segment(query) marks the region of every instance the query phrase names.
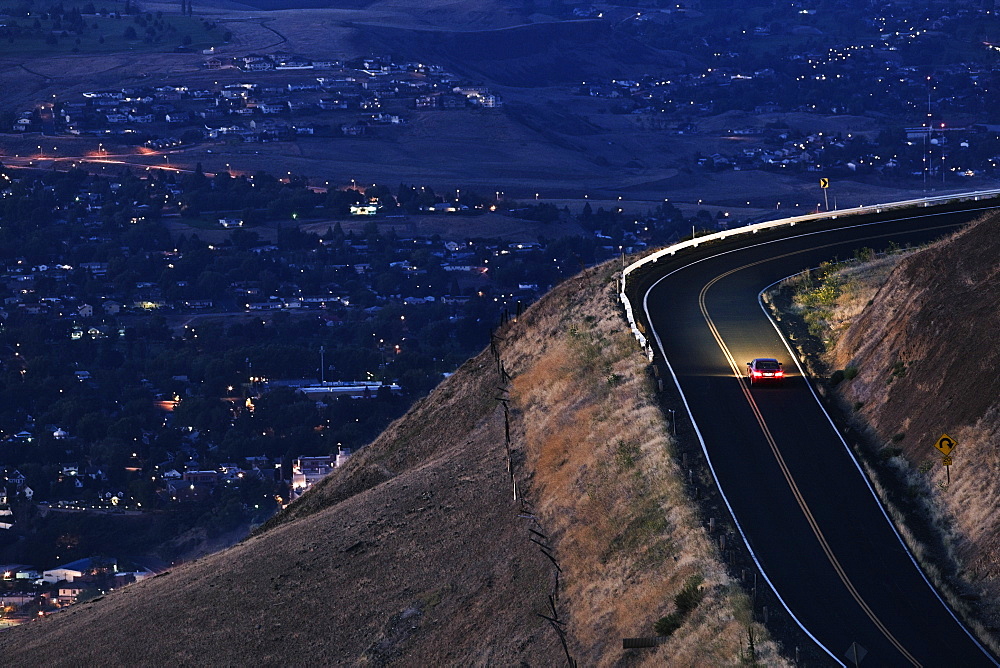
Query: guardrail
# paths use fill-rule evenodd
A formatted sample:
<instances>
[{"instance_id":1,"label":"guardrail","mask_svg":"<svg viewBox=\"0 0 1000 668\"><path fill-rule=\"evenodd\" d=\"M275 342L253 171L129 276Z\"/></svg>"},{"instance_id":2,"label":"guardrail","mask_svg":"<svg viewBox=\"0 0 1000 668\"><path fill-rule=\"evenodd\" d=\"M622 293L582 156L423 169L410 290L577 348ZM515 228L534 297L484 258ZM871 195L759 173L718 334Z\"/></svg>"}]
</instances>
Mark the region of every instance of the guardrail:
<instances>
[{"instance_id":1,"label":"guardrail","mask_svg":"<svg viewBox=\"0 0 1000 668\"><path fill-rule=\"evenodd\" d=\"M648 264L654 263L663 257L675 255L679 251L689 248L695 248L704 243L716 241L742 235L752 235L764 230L778 228L785 226L792 227L798 223L825 220L835 220L842 217L882 213L886 211L913 208L922 208L937 204L957 203L991 198L1000 196L1000 188L893 202L861 207L808 214L754 224L714 233L680 242L650 254L624 268L621 276L619 296L626 312L626 316L633 334L651 361L654 354L648 339L641 330L634 316L634 311L626 290L628 276L638 269Z\"/></svg>"}]
</instances>

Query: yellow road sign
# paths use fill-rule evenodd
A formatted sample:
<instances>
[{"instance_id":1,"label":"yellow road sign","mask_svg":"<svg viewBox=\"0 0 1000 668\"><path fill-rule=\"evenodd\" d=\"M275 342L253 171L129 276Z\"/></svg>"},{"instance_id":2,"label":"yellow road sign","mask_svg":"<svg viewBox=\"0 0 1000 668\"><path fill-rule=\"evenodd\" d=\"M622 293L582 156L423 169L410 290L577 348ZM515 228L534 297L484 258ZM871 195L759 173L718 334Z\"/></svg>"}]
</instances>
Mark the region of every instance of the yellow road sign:
<instances>
[{"instance_id":1,"label":"yellow road sign","mask_svg":"<svg viewBox=\"0 0 1000 668\"><path fill-rule=\"evenodd\" d=\"M829 188L830 182L829 178L820 178L819 181L820 187L823 189Z\"/></svg>"},{"instance_id":2,"label":"yellow road sign","mask_svg":"<svg viewBox=\"0 0 1000 668\"><path fill-rule=\"evenodd\" d=\"M945 455L949 455L957 444L957 442L946 434L943 434L933 446Z\"/></svg>"},{"instance_id":3,"label":"yellow road sign","mask_svg":"<svg viewBox=\"0 0 1000 668\"><path fill-rule=\"evenodd\" d=\"M952 465L953 463L953 458L950 456L946 455L942 457L942 464L947 467Z\"/></svg>"}]
</instances>

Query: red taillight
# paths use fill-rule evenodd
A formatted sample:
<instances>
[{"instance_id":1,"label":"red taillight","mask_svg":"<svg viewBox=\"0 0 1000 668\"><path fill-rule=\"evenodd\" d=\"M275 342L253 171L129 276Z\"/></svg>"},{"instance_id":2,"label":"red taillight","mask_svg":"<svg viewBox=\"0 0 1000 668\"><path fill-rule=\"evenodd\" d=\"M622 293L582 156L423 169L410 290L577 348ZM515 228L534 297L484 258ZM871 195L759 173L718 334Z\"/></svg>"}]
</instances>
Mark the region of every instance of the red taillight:
<instances>
[{"instance_id":1,"label":"red taillight","mask_svg":"<svg viewBox=\"0 0 1000 668\"><path fill-rule=\"evenodd\" d=\"M781 370L779 370L775 372L775 376L778 377L783 377L783 371Z\"/></svg>"},{"instance_id":2,"label":"red taillight","mask_svg":"<svg viewBox=\"0 0 1000 668\"><path fill-rule=\"evenodd\" d=\"M755 377L760 377L763 375L762 372L756 370L752 372L752 375Z\"/></svg>"}]
</instances>

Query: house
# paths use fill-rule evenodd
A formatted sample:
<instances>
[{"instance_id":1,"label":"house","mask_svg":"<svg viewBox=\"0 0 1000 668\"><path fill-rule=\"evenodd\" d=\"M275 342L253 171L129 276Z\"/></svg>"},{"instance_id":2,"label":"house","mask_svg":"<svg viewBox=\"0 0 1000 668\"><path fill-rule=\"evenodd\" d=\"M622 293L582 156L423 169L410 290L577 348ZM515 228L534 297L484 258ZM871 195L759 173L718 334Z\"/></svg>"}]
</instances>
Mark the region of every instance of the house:
<instances>
[{"instance_id":1,"label":"house","mask_svg":"<svg viewBox=\"0 0 1000 668\"><path fill-rule=\"evenodd\" d=\"M77 562L73 562L62 567L54 569L43 571L42 577L42 581L53 584L63 581L70 583L83 576L87 569L78 569L72 566Z\"/></svg>"},{"instance_id":2,"label":"house","mask_svg":"<svg viewBox=\"0 0 1000 668\"><path fill-rule=\"evenodd\" d=\"M204 309L213 308L214 302L209 299L191 299L189 300L184 300L182 303L185 308L196 309Z\"/></svg>"},{"instance_id":3,"label":"house","mask_svg":"<svg viewBox=\"0 0 1000 668\"><path fill-rule=\"evenodd\" d=\"M94 311L92 306L88 304L84 304L77 308L77 311L79 315L84 318L89 318L94 315Z\"/></svg>"},{"instance_id":4,"label":"house","mask_svg":"<svg viewBox=\"0 0 1000 668\"><path fill-rule=\"evenodd\" d=\"M5 476L5 481L9 484L19 487L25 484L26 480L23 474L17 470L13 471Z\"/></svg>"},{"instance_id":5,"label":"house","mask_svg":"<svg viewBox=\"0 0 1000 668\"><path fill-rule=\"evenodd\" d=\"M441 96L440 93L431 93L417 96L415 100L415 107L418 109L430 109L437 108Z\"/></svg>"},{"instance_id":6,"label":"house","mask_svg":"<svg viewBox=\"0 0 1000 668\"><path fill-rule=\"evenodd\" d=\"M275 59L275 70L298 70L313 69L314 65L310 60L297 56L289 56L285 57L279 57Z\"/></svg>"},{"instance_id":7,"label":"house","mask_svg":"<svg viewBox=\"0 0 1000 668\"><path fill-rule=\"evenodd\" d=\"M503 104L501 99L498 95L488 94L477 97L480 106L484 108L499 108Z\"/></svg>"},{"instance_id":8,"label":"house","mask_svg":"<svg viewBox=\"0 0 1000 668\"><path fill-rule=\"evenodd\" d=\"M220 218L218 222L219 222L220 226L226 229L230 229L243 227L244 223L243 219L237 218Z\"/></svg>"},{"instance_id":9,"label":"house","mask_svg":"<svg viewBox=\"0 0 1000 668\"><path fill-rule=\"evenodd\" d=\"M89 272L92 276L97 277L106 275L109 265L107 262L83 262L78 265L81 269L83 269Z\"/></svg>"},{"instance_id":10,"label":"house","mask_svg":"<svg viewBox=\"0 0 1000 668\"><path fill-rule=\"evenodd\" d=\"M338 454L314 457L300 457L293 462L292 486L293 495L297 496L330 473L337 467L345 463L351 453L350 449L338 448Z\"/></svg>"},{"instance_id":11,"label":"house","mask_svg":"<svg viewBox=\"0 0 1000 668\"><path fill-rule=\"evenodd\" d=\"M350 215L367 216L373 216L377 214L378 210L378 206L373 204L367 204L363 205L351 205L350 210Z\"/></svg>"},{"instance_id":12,"label":"house","mask_svg":"<svg viewBox=\"0 0 1000 668\"><path fill-rule=\"evenodd\" d=\"M218 472L213 470L190 470L183 473L183 481L187 483L199 483L209 485L213 485L218 482L219 476Z\"/></svg>"},{"instance_id":13,"label":"house","mask_svg":"<svg viewBox=\"0 0 1000 668\"><path fill-rule=\"evenodd\" d=\"M287 110L287 101L276 101L274 102L263 102L258 105L258 108L265 114L280 114Z\"/></svg>"},{"instance_id":14,"label":"house","mask_svg":"<svg viewBox=\"0 0 1000 668\"><path fill-rule=\"evenodd\" d=\"M241 68L245 71L265 71L275 69L275 64L269 57L255 54L250 54L242 58L242 63Z\"/></svg>"},{"instance_id":15,"label":"house","mask_svg":"<svg viewBox=\"0 0 1000 668\"><path fill-rule=\"evenodd\" d=\"M325 97L320 99L319 104L320 109L326 111L340 109L348 109L348 102L341 98L335 98Z\"/></svg>"},{"instance_id":16,"label":"house","mask_svg":"<svg viewBox=\"0 0 1000 668\"><path fill-rule=\"evenodd\" d=\"M69 605L75 603L77 599L85 590L83 586L67 584L69 585L60 586L58 590L58 596L57 600L60 605Z\"/></svg>"}]
</instances>

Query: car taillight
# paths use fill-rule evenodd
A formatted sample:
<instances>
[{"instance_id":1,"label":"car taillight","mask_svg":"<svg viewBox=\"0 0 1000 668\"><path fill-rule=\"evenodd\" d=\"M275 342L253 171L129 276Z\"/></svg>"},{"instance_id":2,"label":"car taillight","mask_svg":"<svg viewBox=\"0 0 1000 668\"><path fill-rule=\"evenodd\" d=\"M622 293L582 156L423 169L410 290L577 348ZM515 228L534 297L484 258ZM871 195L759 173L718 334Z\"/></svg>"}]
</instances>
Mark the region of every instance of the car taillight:
<instances>
[{"instance_id":1,"label":"car taillight","mask_svg":"<svg viewBox=\"0 0 1000 668\"><path fill-rule=\"evenodd\" d=\"M784 376L783 375L783 371L781 370L779 370L775 372L775 376L780 377Z\"/></svg>"},{"instance_id":2,"label":"car taillight","mask_svg":"<svg viewBox=\"0 0 1000 668\"><path fill-rule=\"evenodd\" d=\"M752 372L752 375L756 377L759 377L763 375L762 372L756 370Z\"/></svg>"}]
</instances>

